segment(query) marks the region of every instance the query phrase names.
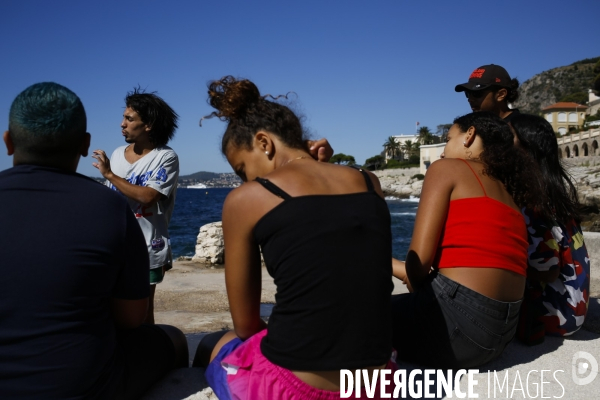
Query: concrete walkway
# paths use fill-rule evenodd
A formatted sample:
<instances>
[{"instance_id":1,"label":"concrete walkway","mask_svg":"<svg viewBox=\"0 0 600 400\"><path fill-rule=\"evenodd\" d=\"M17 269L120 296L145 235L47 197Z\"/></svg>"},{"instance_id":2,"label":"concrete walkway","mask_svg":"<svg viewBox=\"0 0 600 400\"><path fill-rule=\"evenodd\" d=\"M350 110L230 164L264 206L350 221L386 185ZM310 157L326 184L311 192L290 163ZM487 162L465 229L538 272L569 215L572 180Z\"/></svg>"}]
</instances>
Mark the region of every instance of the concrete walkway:
<instances>
[{"instance_id":1,"label":"concrete walkway","mask_svg":"<svg viewBox=\"0 0 600 400\"><path fill-rule=\"evenodd\" d=\"M472 378L478 382L473 383L472 396L468 395L468 376L462 376L458 382L458 391L455 383L452 384L452 392L437 396L436 383L430 386L431 398L441 399L452 398L510 399L549 398L574 399L593 399L600 398L600 373L589 383L584 385L576 384L591 378L600 363L600 269L600 249L600 233L585 233L585 240L592 263L591 297L585 327L568 339L547 337L542 345L527 347L515 339L498 359L480 368L480 373L474 374ZM204 380L203 368L188 368L174 371L148 392L143 400L194 400L217 399ZM425 398L425 388L418 392L419 385L423 389L423 373L417 373L418 366L402 363L398 367L406 372L407 379L413 373L418 383L412 387L417 393L412 393L407 389L405 398ZM195 333L188 331L187 336L190 353L190 365L198 343L205 333ZM268 277L263 277L264 295L262 301L268 301L274 293L274 288ZM217 297L221 295L221 289L217 289L216 277L215 271L209 271L201 280L212 274L209 284ZM188 288L194 285L193 273L188 271L183 281ZM164 317L176 315L186 319L194 315L184 313L159 314ZM166 275L165 283L171 278L175 289L179 290L174 283L179 277ZM404 287L395 280L396 288L395 293L404 292ZM262 316L268 316L270 309L266 304L261 311ZM443 375L437 373L428 378L434 381ZM227 311L217 308L220 313ZM158 318L158 322L168 323ZM459 396L464 392L466 397Z\"/></svg>"}]
</instances>

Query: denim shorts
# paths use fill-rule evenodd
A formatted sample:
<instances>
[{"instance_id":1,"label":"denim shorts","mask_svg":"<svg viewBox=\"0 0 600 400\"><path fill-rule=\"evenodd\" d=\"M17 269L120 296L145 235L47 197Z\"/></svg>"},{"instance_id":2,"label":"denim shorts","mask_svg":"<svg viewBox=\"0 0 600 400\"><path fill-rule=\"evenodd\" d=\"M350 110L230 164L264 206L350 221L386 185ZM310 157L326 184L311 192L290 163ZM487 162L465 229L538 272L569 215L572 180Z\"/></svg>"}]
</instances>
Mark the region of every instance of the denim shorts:
<instances>
[{"instance_id":1,"label":"denim shorts","mask_svg":"<svg viewBox=\"0 0 600 400\"><path fill-rule=\"evenodd\" d=\"M417 292L392 296L393 330L393 345L398 353L398 359L416 363L435 368L471 368L480 366L498 357L513 337L516 330L521 300L514 302L501 302L482 295L438 273L432 273L424 287Z\"/></svg>"}]
</instances>

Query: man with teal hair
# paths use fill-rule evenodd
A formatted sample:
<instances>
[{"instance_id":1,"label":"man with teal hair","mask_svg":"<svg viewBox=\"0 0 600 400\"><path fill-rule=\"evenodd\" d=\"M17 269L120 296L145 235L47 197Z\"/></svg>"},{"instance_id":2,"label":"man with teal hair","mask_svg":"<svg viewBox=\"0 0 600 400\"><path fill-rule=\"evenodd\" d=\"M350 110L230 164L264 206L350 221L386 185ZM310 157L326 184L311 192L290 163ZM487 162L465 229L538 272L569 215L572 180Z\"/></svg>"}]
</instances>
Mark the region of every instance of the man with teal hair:
<instances>
[{"instance_id":1,"label":"man with teal hair","mask_svg":"<svg viewBox=\"0 0 600 400\"><path fill-rule=\"evenodd\" d=\"M80 157L87 155L90 143L85 110L78 96L66 87L49 81L32 85L19 94L12 103L9 116L9 128L3 136L8 155L13 156L13 167L0 172L0 258L0 273L5 284L0 294L0 392L2 398L35 399L90 399L137 398L150 386L176 366L188 366L187 346L184 335L174 327L142 325L148 305L148 258L143 233L124 198L91 179L76 173Z\"/></svg>"}]
</instances>

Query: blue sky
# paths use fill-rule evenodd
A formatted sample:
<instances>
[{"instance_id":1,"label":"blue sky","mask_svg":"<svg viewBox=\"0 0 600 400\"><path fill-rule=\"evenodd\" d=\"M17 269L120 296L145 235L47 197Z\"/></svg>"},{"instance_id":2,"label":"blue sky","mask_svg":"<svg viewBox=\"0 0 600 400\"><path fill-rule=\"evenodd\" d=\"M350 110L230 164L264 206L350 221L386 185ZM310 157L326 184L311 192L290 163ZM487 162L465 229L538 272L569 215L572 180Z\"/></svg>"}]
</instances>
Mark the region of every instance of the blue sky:
<instances>
[{"instance_id":1,"label":"blue sky","mask_svg":"<svg viewBox=\"0 0 600 400\"><path fill-rule=\"evenodd\" d=\"M198 127L199 118L213 111L206 101L206 83L227 74L252 79L263 93L282 94L292 90L297 93L296 107L306 118L306 125L315 137L327 137L336 151L353 155L359 163L380 152L387 136L414 133L417 122L432 129L470 111L464 95L453 91L455 84L466 82L473 68L490 63L502 65L521 82L542 71L600 55L600 48L595 33L600 7L599 0L539 1L377 1L157 1L81 1L5 0L0 3L0 38L0 129L7 130L9 106L16 95L28 86L39 81L56 81L78 93L86 108L93 149L101 148L110 153L124 142L119 128L126 92L139 85L162 96L180 115L180 126L171 145L179 155L182 175L200 171L231 172L219 149L219 139L226 125L215 118ZM86 175L99 176L90 157L81 159L78 171ZM3 150L0 156L0 170L12 166L12 159Z\"/></svg>"}]
</instances>

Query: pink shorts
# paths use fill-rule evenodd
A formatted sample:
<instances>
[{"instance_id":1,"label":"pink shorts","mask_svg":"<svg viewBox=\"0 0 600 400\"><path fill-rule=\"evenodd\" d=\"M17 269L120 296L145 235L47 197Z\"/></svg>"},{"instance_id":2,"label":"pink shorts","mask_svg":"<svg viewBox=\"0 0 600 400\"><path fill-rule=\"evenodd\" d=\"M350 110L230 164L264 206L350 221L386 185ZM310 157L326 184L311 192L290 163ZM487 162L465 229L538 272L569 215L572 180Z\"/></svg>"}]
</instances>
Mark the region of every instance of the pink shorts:
<instances>
[{"instance_id":1,"label":"pink shorts","mask_svg":"<svg viewBox=\"0 0 600 400\"><path fill-rule=\"evenodd\" d=\"M302 381L289 370L276 365L265 358L260 349L261 341L268 331L264 329L247 340L222 360L221 365L227 372L227 381L232 399L240 400L253 399L267 399L274 400L278 399L295 400L321 400L340 399L340 392L324 390L315 388ZM395 363L390 360L385 368L396 369ZM361 395L358 399L367 399L365 391L361 389ZM375 393L378 397L380 392L377 386ZM349 397L356 400L356 397Z\"/></svg>"}]
</instances>

